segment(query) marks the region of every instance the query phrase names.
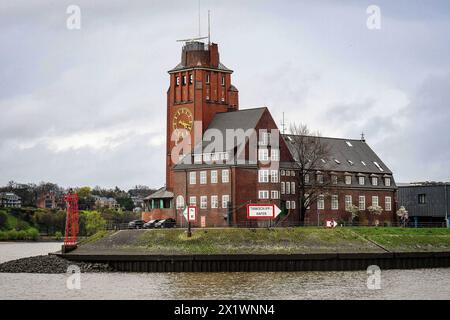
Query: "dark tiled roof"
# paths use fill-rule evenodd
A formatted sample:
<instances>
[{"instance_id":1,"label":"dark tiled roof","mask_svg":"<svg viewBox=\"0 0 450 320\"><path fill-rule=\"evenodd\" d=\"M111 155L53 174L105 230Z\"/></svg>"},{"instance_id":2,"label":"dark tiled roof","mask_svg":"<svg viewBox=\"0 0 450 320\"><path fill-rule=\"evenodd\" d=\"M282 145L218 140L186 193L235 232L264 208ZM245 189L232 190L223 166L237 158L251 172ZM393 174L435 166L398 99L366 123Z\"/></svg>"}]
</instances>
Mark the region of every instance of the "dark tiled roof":
<instances>
[{"instance_id":1,"label":"dark tiled roof","mask_svg":"<svg viewBox=\"0 0 450 320\"><path fill-rule=\"evenodd\" d=\"M345 139L337 138L319 137L321 141L329 146L331 155L321 169L324 170L330 170L342 172L375 173L381 177L385 174L392 174L391 170L387 167L377 155L369 146L366 142L359 140ZM291 141L295 141L292 135L282 135L285 140L288 147L294 156L295 147ZM376 162L381 167L382 171L377 167Z\"/></svg>"}]
</instances>

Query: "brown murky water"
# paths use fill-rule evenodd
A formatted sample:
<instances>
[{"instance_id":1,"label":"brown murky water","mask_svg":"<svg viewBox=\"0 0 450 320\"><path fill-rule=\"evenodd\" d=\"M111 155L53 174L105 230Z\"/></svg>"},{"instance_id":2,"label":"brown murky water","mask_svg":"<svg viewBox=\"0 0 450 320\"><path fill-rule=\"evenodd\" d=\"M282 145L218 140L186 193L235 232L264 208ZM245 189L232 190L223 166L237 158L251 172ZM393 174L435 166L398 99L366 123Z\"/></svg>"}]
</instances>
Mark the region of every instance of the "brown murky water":
<instances>
[{"instance_id":1,"label":"brown murky water","mask_svg":"<svg viewBox=\"0 0 450 320\"><path fill-rule=\"evenodd\" d=\"M419 269L417 270L381 270L381 290L369 290L366 285L367 275L366 271L334 272L259 273L162 273L146 274L118 273L80 274L81 290L68 290L66 283L69 276L62 274L53 275L47 274L0 274L0 299L269 299L401 299L450 299L450 269ZM54 250L55 244L28 244L18 243L7 246L0 244L0 261L5 261L12 257L11 250L17 253L22 252L22 256L44 254Z\"/></svg>"}]
</instances>

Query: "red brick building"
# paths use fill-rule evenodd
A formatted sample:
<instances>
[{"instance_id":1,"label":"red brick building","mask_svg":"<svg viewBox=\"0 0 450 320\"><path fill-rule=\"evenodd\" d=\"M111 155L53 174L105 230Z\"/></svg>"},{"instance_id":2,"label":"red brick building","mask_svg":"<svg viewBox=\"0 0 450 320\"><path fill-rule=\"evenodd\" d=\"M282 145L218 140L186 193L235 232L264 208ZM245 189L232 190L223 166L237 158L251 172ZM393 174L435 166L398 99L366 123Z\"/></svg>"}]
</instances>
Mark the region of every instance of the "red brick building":
<instances>
[{"instance_id":1,"label":"red brick building","mask_svg":"<svg viewBox=\"0 0 450 320\"><path fill-rule=\"evenodd\" d=\"M284 211L277 221L277 225L298 225L300 221L298 166L293 156L292 136L280 134L268 108L260 108L239 110L238 91L231 83L232 72L219 61L218 45L189 42L183 47L181 63L169 71L170 85L167 95L167 135L166 186L145 200L147 210L143 214L144 220L174 217L180 226L187 224L181 214L187 205L195 205L198 209L198 220L195 225L213 227L266 225L267 221L248 220L246 205L252 203L274 203ZM362 219L371 220L366 212L369 206L375 205L383 207L383 213L376 218L381 222L392 221L395 210L395 183L391 172L387 167L363 140L320 138L330 146L331 156L319 168L308 173L308 181L332 181L316 203L312 203L305 217L305 224L317 224L331 218L348 221L351 215L346 209L351 204L359 206Z\"/></svg>"}]
</instances>

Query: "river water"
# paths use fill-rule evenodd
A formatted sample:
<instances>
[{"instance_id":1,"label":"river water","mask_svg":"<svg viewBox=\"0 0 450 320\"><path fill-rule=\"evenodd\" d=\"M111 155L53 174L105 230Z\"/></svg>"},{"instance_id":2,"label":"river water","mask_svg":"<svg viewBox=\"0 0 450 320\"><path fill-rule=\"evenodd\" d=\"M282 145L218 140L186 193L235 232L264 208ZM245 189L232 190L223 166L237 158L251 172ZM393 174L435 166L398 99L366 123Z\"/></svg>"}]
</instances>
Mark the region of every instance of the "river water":
<instances>
[{"instance_id":1,"label":"river water","mask_svg":"<svg viewBox=\"0 0 450 320\"><path fill-rule=\"evenodd\" d=\"M414 299L450 299L450 269L417 269L415 270L381 270L381 289L371 291L367 287L368 274L364 271L332 272L258 273L109 273L89 273L80 275L80 289L67 289L68 274L18 274L0 273L0 299L172 299L301 299L397 299L401 300ZM48 253L60 249L60 243L0 243L0 262L30 256Z\"/></svg>"}]
</instances>

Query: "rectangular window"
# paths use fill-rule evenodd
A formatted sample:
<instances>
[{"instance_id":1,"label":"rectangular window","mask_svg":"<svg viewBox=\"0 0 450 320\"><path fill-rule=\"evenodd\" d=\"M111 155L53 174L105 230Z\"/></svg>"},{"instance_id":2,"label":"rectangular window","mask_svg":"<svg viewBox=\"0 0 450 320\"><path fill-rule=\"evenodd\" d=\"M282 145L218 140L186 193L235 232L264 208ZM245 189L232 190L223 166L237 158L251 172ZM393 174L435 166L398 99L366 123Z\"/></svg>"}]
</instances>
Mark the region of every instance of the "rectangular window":
<instances>
[{"instance_id":1,"label":"rectangular window","mask_svg":"<svg viewBox=\"0 0 450 320\"><path fill-rule=\"evenodd\" d=\"M372 177L372 185L377 186L378 184L378 178L376 177Z\"/></svg>"},{"instance_id":2,"label":"rectangular window","mask_svg":"<svg viewBox=\"0 0 450 320\"><path fill-rule=\"evenodd\" d=\"M359 210L365 210L365 196L359 196Z\"/></svg>"},{"instance_id":3,"label":"rectangular window","mask_svg":"<svg viewBox=\"0 0 450 320\"><path fill-rule=\"evenodd\" d=\"M176 78L176 86L179 86L180 84L180 78L178 75Z\"/></svg>"},{"instance_id":4,"label":"rectangular window","mask_svg":"<svg viewBox=\"0 0 450 320\"><path fill-rule=\"evenodd\" d=\"M323 176L322 174L318 174L317 177L317 181L319 184L323 184L324 180Z\"/></svg>"},{"instance_id":5,"label":"rectangular window","mask_svg":"<svg viewBox=\"0 0 450 320\"><path fill-rule=\"evenodd\" d=\"M211 208L218 208L218 196L216 195L212 195L211 198Z\"/></svg>"},{"instance_id":6,"label":"rectangular window","mask_svg":"<svg viewBox=\"0 0 450 320\"><path fill-rule=\"evenodd\" d=\"M183 85L186 85L187 81L187 77L184 75L182 79L183 79L182 82Z\"/></svg>"},{"instance_id":7,"label":"rectangular window","mask_svg":"<svg viewBox=\"0 0 450 320\"><path fill-rule=\"evenodd\" d=\"M391 179L389 178L385 178L385 186L389 186L387 187L391 186Z\"/></svg>"},{"instance_id":8,"label":"rectangular window","mask_svg":"<svg viewBox=\"0 0 450 320\"><path fill-rule=\"evenodd\" d=\"M207 172L205 171L201 171L200 174L200 184L207 184Z\"/></svg>"},{"instance_id":9,"label":"rectangular window","mask_svg":"<svg viewBox=\"0 0 450 320\"><path fill-rule=\"evenodd\" d=\"M338 179L337 175L333 175L331 176L332 184L337 184L338 183Z\"/></svg>"},{"instance_id":10,"label":"rectangular window","mask_svg":"<svg viewBox=\"0 0 450 320\"><path fill-rule=\"evenodd\" d=\"M222 76L222 81L221 82L222 86L225 86L225 76Z\"/></svg>"},{"instance_id":11,"label":"rectangular window","mask_svg":"<svg viewBox=\"0 0 450 320\"><path fill-rule=\"evenodd\" d=\"M334 210L338 210L339 205L338 204L338 195L332 195L331 202L331 209Z\"/></svg>"},{"instance_id":12,"label":"rectangular window","mask_svg":"<svg viewBox=\"0 0 450 320\"><path fill-rule=\"evenodd\" d=\"M189 199L189 205L196 206L196 198L195 196L191 196Z\"/></svg>"},{"instance_id":13,"label":"rectangular window","mask_svg":"<svg viewBox=\"0 0 450 320\"><path fill-rule=\"evenodd\" d=\"M377 200L379 200L378 196L372 196L372 206L377 206L379 205L379 201Z\"/></svg>"},{"instance_id":14,"label":"rectangular window","mask_svg":"<svg viewBox=\"0 0 450 320\"><path fill-rule=\"evenodd\" d=\"M418 197L418 203L421 204L425 204L426 202L426 194L419 194Z\"/></svg>"},{"instance_id":15,"label":"rectangular window","mask_svg":"<svg viewBox=\"0 0 450 320\"><path fill-rule=\"evenodd\" d=\"M392 198L388 196L386 196L385 199L385 210L387 211L391 211L392 209Z\"/></svg>"},{"instance_id":16,"label":"rectangular window","mask_svg":"<svg viewBox=\"0 0 450 320\"><path fill-rule=\"evenodd\" d=\"M208 199L207 201L207 196L201 196L200 199L200 208L203 209L207 209L207 205Z\"/></svg>"},{"instance_id":17,"label":"rectangular window","mask_svg":"<svg viewBox=\"0 0 450 320\"><path fill-rule=\"evenodd\" d=\"M304 177L304 183L309 183L310 182L310 178L309 174L305 174Z\"/></svg>"},{"instance_id":18,"label":"rectangular window","mask_svg":"<svg viewBox=\"0 0 450 320\"><path fill-rule=\"evenodd\" d=\"M291 194L295 194L296 193L296 189L295 182L291 182Z\"/></svg>"},{"instance_id":19,"label":"rectangular window","mask_svg":"<svg viewBox=\"0 0 450 320\"><path fill-rule=\"evenodd\" d=\"M291 209L296 209L296 202L295 201L291 201Z\"/></svg>"},{"instance_id":20,"label":"rectangular window","mask_svg":"<svg viewBox=\"0 0 450 320\"><path fill-rule=\"evenodd\" d=\"M271 182L274 183L278 183L279 181L278 170L271 170Z\"/></svg>"},{"instance_id":21,"label":"rectangular window","mask_svg":"<svg viewBox=\"0 0 450 320\"><path fill-rule=\"evenodd\" d=\"M195 185L196 183L196 172L190 172L189 177L189 182L191 185Z\"/></svg>"},{"instance_id":22,"label":"rectangular window","mask_svg":"<svg viewBox=\"0 0 450 320\"><path fill-rule=\"evenodd\" d=\"M212 184L216 184L218 180L217 176L217 172L216 170L212 170L211 173L211 182Z\"/></svg>"},{"instance_id":23,"label":"rectangular window","mask_svg":"<svg viewBox=\"0 0 450 320\"><path fill-rule=\"evenodd\" d=\"M258 155L259 161L268 161L269 158L268 153L269 155L268 149L264 148L263 149L259 149L258 151Z\"/></svg>"},{"instance_id":24,"label":"rectangular window","mask_svg":"<svg viewBox=\"0 0 450 320\"><path fill-rule=\"evenodd\" d=\"M291 171L291 176L295 176L295 171Z\"/></svg>"},{"instance_id":25,"label":"rectangular window","mask_svg":"<svg viewBox=\"0 0 450 320\"><path fill-rule=\"evenodd\" d=\"M361 175L358 179L359 183L359 185L364 185L365 183L365 178L362 176Z\"/></svg>"},{"instance_id":26,"label":"rectangular window","mask_svg":"<svg viewBox=\"0 0 450 320\"><path fill-rule=\"evenodd\" d=\"M291 172L290 170L286 170L286 176L290 176Z\"/></svg>"},{"instance_id":27,"label":"rectangular window","mask_svg":"<svg viewBox=\"0 0 450 320\"><path fill-rule=\"evenodd\" d=\"M206 84L210 84L210 74L206 74Z\"/></svg>"},{"instance_id":28,"label":"rectangular window","mask_svg":"<svg viewBox=\"0 0 450 320\"><path fill-rule=\"evenodd\" d=\"M227 207L228 209L228 204L230 200L230 199L229 195L223 195L222 198L222 208L226 209Z\"/></svg>"},{"instance_id":29,"label":"rectangular window","mask_svg":"<svg viewBox=\"0 0 450 320\"><path fill-rule=\"evenodd\" d=\"M290 201L286 201L286 209L290 210L288 209L290 209L290 204L291 202Z\"/></svg>"},{"instance_id":30,"label":"rectangular window","mask_svg":"<svg viewBox=\"0 0 450 320\"><path fill-rule=\"evenodd\" d=\"M271 199L279 199L279 191L275 190L272 190L271 193Z\"/></svg>"},{"instance_id":31,"label":"rectangular window","mask_svg":"<svg viewBox=\"0 0 450 320\"><path fill-rule=\"evenodd\" d=\"M280 159L279 149L271 149L271 161L279 161Z\"/></svg>"},{"instance_id":32,"label":"rectangular window","mask_svg":"<svg viewBox=\"0 0 450 320\"><path fill-rule=\"evenodd\" d=\"M224 169L223 171L222 169L222 183L229 183L229 171L228 169Z\"/></svg>"},{"instance_id":33,"label":"rectangular window","mask_svg":"<svg viewBox=\"0 0 450 320\"><path fill-rule=\"evenodd\" d=\"M258 198L261 200L265 200L269 199L269 191L265 190L260 190L258 193Z\"/></svg>"},{"instance_id":34,"label":"rectangular window","mask_svg":"<svg viewBox=\"0 0 450 320\"><path fill-rule=\"evenodd\" d=\"M269 133L267 132L261 132L260 135L259 145L265 146L269 145Z\"/></svg>"},{"instance_id":35,"label":"rectangular window","mask_svg":"<svg viewBox=\"0 0 450 320\"><path fill-rule=\"evenodd\" d=\"M281 176L285 176L285 170L281 170Z\"/></svg>"},{"instance_id":36,"label":"rectangular window","mask_svg":"<svg viewBox=\"0 0 450 320\"><path fill-rule=\"evenodd\" d=\"M346 175L345 178L345 184L350 185L352 181L352 176L348 175Z\"/></svg>"},{"instance_id":37,"label":"rectangular window","mask_svg":"<svg viewBox=\"0 0 450 320\"><path fill-rule=\"evenodd\" d=\"M291 192L290 188L291 186L290 182L286 182L286 194L290 194Z\"/></svg>"},{"instance_id":38,"label":"rectangular window","mask_svg":"<svg viewBox=\"0 0 450 320\"><path fill-rule=\"evenodd\" d=\"M285 194L285 182L281 182L281 194Z\"/></svg>"},{"instance_id":39,"label":"rectangular window","mask_svg":"<svg viewBox=\"0 0 450 320\"><path fill-rule=\"evenodd\" d=\"M259 170L258 173L258 179L259 183L268 183L269 181L269 170Z\"/></svg>"},{"instance_id":40,"label":"rectangular window","mask_svg":"<svg viewBox=\"0 0 450 320\"><path fill-rule=\"evenodd\" d=\"M345 195L345 206L346 210L349 210L351 208L352 204L352 196L350 195Z\"/></svg>"},{"instance_id":41,"label":"rectangular window","mask_svg":"<svg viewBox=\"0 0 450 320\"><path fill-rule=\"evenodd\" d=\"M193 84L193 76L191 73L189 76L189 83L192 84Z\"/></svg>"},{"instance_id":42,"label":"rectangular window","mask_svg":"<svg viewBox=\"0 0 450 320\"><path fill-rule=\"evenodd\" d=\"M319 195L317 203L317 207L319 210L323 210L324 208L324 195Z\"/></svg>"}]
</instances>

